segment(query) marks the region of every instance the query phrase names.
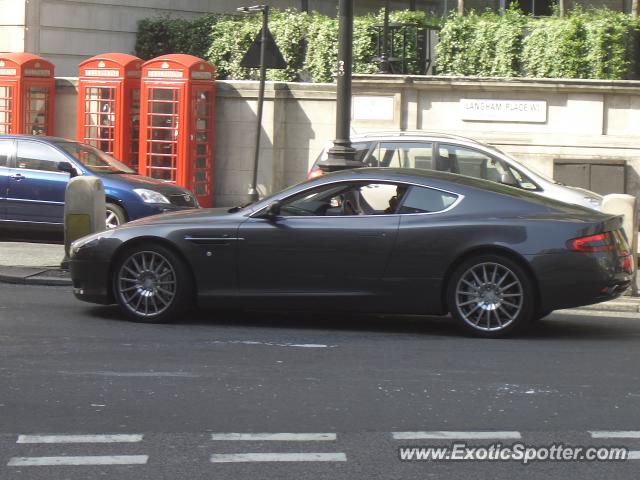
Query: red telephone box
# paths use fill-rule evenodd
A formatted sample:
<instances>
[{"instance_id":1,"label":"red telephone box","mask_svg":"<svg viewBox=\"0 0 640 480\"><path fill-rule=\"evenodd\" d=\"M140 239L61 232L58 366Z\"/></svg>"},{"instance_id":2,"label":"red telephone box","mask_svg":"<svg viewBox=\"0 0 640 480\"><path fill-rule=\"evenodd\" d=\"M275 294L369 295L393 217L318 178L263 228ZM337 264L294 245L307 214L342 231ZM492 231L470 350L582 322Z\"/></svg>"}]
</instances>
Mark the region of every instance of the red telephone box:
<instances>
[{"instance_id":1,"label":"red telephone box","mask_svg":"<svg viewBox=\"0 0 640 480\"><path fill-rule=\"evenodd\" d=\"M96 147L137 170L140 120L140 83L142 60L135 56L119 53L108 53L95 56L79 64L77 132L78 140Z\"/></svg>"},{"instance_id":2,"label":"red telephone box","mask_svg":"<svg viewBox=\"0 0 640 480\"><path fill-rule=\"evenodd\" d=\"M207 207L212 205L215 81L215 67L202 59L186 54L173 54L155 58L144 63L142 69L141 116L139 174L169 181L190 189L196 196L201 205Z\"/></svg>"},{"instance_id":3,"label":"red telephone box","mask_svg":"<svg viewBox=\"0 0 640 480\"><path fill-rule=\"evenodd\" d=\"M0 134L19 134L52 135L54 120L54 104L53 97L55 92L54 65L41 57L28 53L5 53L0 55Z\"/></svg>"}]
</instances>

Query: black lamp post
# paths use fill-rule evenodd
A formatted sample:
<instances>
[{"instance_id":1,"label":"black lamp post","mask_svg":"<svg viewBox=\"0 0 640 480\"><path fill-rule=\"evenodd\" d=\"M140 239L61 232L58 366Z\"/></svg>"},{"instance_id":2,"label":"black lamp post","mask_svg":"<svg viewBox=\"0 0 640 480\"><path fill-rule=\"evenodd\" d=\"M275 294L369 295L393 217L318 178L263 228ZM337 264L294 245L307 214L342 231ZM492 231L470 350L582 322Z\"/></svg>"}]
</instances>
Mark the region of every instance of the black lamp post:
<instances>
[{"instance_id":1,"label":"black lamp post","mask_svg":"<svg viewBox=\"0 0 640 480\"><path fill-rule=\"evenodd\" d=\"M267 38L269 7L268 5L258 5L249 7L241 7L236 10L245 13L262 12L263 18L263 22L261 34L260 57L260 75L259 92L257 110L257 124L252 182L248 193L251 202L255 202L259 200L259 193L257 189L257 182L262 124L263 107L266 75L266 66L265 57Z\"/></svg>"},{"instance_id":2,"label":"black lamp post","mask_svg":"<svg viewBox=\"0 0 640 480\"><path fill-rule=\"evenodd\" d=\"M336 137L333 147L329 150L327 161L322 164L321 168L325 171L339 170L356 166L361 166L360 162L354 162L354 155L355 151L351 146L350 137L351 103L352 59L353 27L353 0L339 0L339 21L337 81L336 128Z\"/></svg>"}]
</instances>

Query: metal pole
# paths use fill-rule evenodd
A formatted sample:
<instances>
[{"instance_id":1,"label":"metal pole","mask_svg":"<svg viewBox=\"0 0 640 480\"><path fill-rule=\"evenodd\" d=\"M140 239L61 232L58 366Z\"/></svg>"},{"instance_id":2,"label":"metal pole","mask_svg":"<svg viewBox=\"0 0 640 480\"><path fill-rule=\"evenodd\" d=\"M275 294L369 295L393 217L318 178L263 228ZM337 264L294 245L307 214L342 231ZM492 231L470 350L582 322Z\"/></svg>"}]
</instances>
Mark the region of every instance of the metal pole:
<instances>
[{"instance_id":1,"label":"metal pole","mask_svg":"<svg viewBox=\"0 0 640 480\"><path fill-rule=\"evenodd\" d=\"M336 138L333 146L328 153L328 160L323 164L324 170L336 170L342 168L349 168L354 156L355 151L351 146L350 137L351 103L352 57L353 29L353 0L339 0L339 22L337 88L336 125Z\"/></svg>"},{"instance_id":2,"label":"metal pole","mask_svg":"<svg viewBox=\"0 0 640 480\"><path fill-rule=\"evenodd\" d=\"M379 61L379 72L377 73L386 74L391 73L389 61L389 22L390 0L386 0L385 5L385 11L383 23L383 33L382 50Z\"/></svg>"},{"instance_id":3,"label":"metal pole","mask_svg":"<svg viewBox=\"0 0 640 480\"><path fill-rule=\"evenodd\" d=\"M250 201L254 202L259 200L259 194L257 188L258 167L259 163L260 147L262 120L264 97L266 74L265 56L266 48L268 22L269 6L265 5L262 9L263 17L263 22L261 34L260 63L260 79L257 112L257 124L255 144L255 152L253 170L253 175L251 187L249 191Z\"/></svg>"}]
</instances>

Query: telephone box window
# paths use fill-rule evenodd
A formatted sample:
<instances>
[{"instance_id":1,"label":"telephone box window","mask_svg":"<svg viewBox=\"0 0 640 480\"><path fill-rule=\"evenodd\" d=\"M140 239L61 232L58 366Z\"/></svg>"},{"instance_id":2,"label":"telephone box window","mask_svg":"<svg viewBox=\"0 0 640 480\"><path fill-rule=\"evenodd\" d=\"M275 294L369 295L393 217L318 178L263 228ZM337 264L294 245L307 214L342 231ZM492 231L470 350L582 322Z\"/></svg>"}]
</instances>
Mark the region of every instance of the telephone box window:
<instances>
[{"instance_id":1,"label":"telephone box window","mask_svg":"<svg viewBox=\"0 0 640 480\"><path fill-rule=\"evenodd\" d=\"M0 134L7 134L11 133L13 106L13 88L6 86L0 86Z\"/></svg>"}]
</instances>

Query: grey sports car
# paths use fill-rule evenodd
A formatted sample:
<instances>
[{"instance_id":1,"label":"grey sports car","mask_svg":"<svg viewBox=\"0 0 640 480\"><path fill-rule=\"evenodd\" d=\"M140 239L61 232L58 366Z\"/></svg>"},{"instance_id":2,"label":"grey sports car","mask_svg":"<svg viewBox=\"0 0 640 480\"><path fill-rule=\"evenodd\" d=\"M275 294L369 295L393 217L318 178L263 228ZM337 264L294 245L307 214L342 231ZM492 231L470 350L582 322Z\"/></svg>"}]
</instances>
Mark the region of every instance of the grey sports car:
<instances>
[{"instance_id":1,"label":"grey sports car","mask_svg":"<svg viewBox=\"0 0 640 480\"><path fill-rule=\"evenodd\" d=\"M75 295L81 300L103 304L117 303L125 314L139 322L162 322L179 319L185 310L197 304L234 307L304 309L450 315L469 331L479 336L494 337L511 333L556 309L601 302L619 296L629 285L634 266L619 217L551 200L508 186L469 177L440 172L381 168L365 168L329 174L300 184L246 207L170 213L141 219L115 229L88 236L72 244L70 261Z\"/></svg>"}]
</instances>

